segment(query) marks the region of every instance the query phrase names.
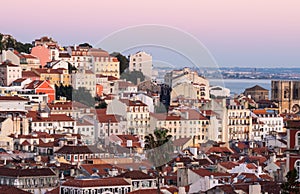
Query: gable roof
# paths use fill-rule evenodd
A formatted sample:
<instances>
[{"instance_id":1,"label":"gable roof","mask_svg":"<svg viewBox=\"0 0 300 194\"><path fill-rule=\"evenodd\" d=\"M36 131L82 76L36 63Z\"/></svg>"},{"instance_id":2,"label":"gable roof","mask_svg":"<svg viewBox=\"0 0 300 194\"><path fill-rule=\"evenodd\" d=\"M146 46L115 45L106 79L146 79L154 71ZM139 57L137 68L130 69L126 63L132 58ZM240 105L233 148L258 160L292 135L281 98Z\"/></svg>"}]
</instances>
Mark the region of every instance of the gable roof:
<instances>
[{"instance_id":1,"label":"gable roof","mask_svg":"<svg viewBox=\"0 0 300 194\"><path fill-rule=\"evenodd\" d=\"M248 88L245 89L245 91L255 91L259 90L270 91L258 85L255 85L255 86Z\"/></svg>"},{"instance_id":2,"label":"gable roof","mask_svg":"<svg viewBox=\"0 0 300 194\"><path fill-rule=\"evenodd\" d=\"M103 153L103 151L99 149L94 146L72 146L64 145L64 146L55 152L55 153L62 154L86 154L99 153Z\"/></svg>"},{"instance_id":3,"label":"gable roof","mask_svg":"<svg viewBox=\"0 0 300 194\"><path fill-rule=\"evenodd\" d=\"M82 188L83 187L99 187L118 186L128 186L132 185L123 178L118 178L112 177L114 178L110 178L92 179L77 179L69 180L63 183L62 186L67 186L78 187Z\"/></svg>"}]
</instances>

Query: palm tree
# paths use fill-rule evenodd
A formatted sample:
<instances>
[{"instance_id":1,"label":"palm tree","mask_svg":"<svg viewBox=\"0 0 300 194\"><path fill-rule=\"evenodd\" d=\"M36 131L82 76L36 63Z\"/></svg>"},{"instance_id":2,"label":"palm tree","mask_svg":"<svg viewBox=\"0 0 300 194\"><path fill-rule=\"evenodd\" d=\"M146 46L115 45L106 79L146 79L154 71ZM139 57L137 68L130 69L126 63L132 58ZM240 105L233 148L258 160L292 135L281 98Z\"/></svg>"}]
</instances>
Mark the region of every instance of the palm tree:
<instances>
[{"instance_id":1,"label":"palm tree","mask_svg":"<svg viewBox=\"0 0 300 194\"><path fill-rule=\"evenodd\" d=\"M157 129L154 131L154 135L152 134L145 136L145 150L147 158L152 162L158 176L158 181L157 185L158 193L160 193L160 177L163 170L163 166L172 159L172 155L174 151L174 147L171 140L172 136L168 134L168 130L166 129Z\"/></svg>"}]
</instances>

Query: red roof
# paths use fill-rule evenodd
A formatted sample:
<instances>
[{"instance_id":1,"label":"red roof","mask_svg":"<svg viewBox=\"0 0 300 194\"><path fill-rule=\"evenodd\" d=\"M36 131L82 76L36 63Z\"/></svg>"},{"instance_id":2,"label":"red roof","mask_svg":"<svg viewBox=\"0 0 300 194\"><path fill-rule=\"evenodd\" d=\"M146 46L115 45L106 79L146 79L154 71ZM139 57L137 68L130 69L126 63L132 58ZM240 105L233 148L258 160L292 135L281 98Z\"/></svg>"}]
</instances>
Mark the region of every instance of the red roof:
<instances>
[{"instance_id":1,"label":"red roof","mask_svg":"<svg viewBox=\"0 0 300 194\"><path fill-rule=\"evenodd\" d=\"M47 117L40 117L36 111L28 111L27 117L30 118L32 118L32 122L73 122L74 120L70 117L65 114L49 114L49 116Z\"/></svg>"},{"instance_id":2,"label":"red roof","mask_svg":"<svg viewBox=\"0 0 300 194\"><path fill-rule=\"evenodd\" d=\"M122 99L120 100L123 104L124 103L128 106L148 106L141 101L139 100L134 101L126 99Z\"/></svg>"},{"instance_id":3,"label":"red roof","mask_svg":"<svg viewBox=\"0 0 300 194\"><path fill-rule=\"evenodd\" d=\"M212 176L217 177L222 177L226 176L227 177L232 175L228 173L212 172L211 171L204 169L193 169L192 171L202 177L214 175Z\"/></svg>"},{"instance_id":4,"label":"red roof","mask_svg":"<svg viewBox=\"0 0 300 194\"><path fill-rule=\"evenodd\" d=\"M229 161L227 162L219 162L218 164L229 170L234 168L235 167L239 165L237 162L233 162Z\"/></svg>"},{"instance_id":5,"label":"red roof","mask_svg":"<svg viewBox=\"0 0 300 194\"><path fill-rule=\"evenodd\" d=\"M8 67L6 66L11 67L18 67L20 66L10 63L12 62L4 61L1 65L0 63L0 68L1 66L4 67Z\"/></svg>"},{"instance_id":6,"label":"red roof","mask_svg":"<svg viewBox=\"0 0 300 194\"><path fill-rule=\"evenodd\" d=\"M34 77L35 78L39 78L39 76L36 72L32 71L22 71L22 77L25 78L30 78Z\"/></svg>"},{"instance_id":7,"label":"red roof","mask_svg":"<svg viewBox=\"0 0 300 194\"><path fill-rule=\"evenodd\" d=\"M30 192L24 191L13 186L1 185L0 184L0 188L1 194L30 194Z\"/></svg>"},{"instance_id":8,"label":"red roof","mask_svg":"<svg viewBox=\"0 0 300 194\"><path fill-rule=\"evenodd\" d=\"M47 168L29 169L20 169L4 168L0 168L0 176L13 177L30 177L47 176L56 176L55 172L50 169L51 168Z\"/></svg>"},{"instance_id":9,"label":"red roof","mask_svg":"<svg viewBox=\"0 0 300 194\"><path fill-rule=\"evenodd\" d=\"M0 96L0 101L27 101L29 100L18 96Z\"/></svg>"},{"instance_id":10,"label":"red roof","mask_svg":"<svg viewBox=\"0 0 300 194\"><path fill-rule=\"evenodd\" d=\"M226 147L211 147L206 153L206 154L217 153L233 153L233 151Z\"/></svg>"},{"instance_id":11,"label":"red roof","mask_svg":"<svg viewBox=\"0 0 300 194\"><path fill-rule=\"evenodd\" d=\"M128 186L132 185L123 178L104 178L102 179L79 179L69 180L63 183L62 186L69 186L82 188L85 187L100 187L117 186Z\"/></svg>"},{"instance_id":12,"label":"red roof","mask_svg":"<svg viewBox=\"0 0 300 194\"><path fill-rule=\"evenodd\" d=\"M120 119L118 115L116 115L106 114L106 109L98 109L96 110L98 121L101 123L109 123L107 122L114 123L118 123Z\"/></svg>"},{"instance_id":13,"label":"red roof","mask_svg":"<svg viewBox=\"0 0 300 194\"><path fill-rule=\"evenodd\" d=\"M24 146L30 146L31 144L26 140L22 142L21 145Z\"/></svg>"}]
</instances>

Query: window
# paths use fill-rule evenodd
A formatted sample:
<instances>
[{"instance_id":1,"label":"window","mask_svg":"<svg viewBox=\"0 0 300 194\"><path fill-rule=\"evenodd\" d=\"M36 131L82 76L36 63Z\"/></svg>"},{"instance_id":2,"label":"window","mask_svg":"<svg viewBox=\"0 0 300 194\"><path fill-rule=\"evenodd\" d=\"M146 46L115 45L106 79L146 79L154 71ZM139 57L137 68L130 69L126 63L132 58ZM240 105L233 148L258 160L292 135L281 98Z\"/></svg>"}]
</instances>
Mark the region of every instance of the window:
<instances>
[{"instance_id":1,"label":"window","mask_svg":"<svg viewBox=\"0 0 300 194\"><path fill-rule=\"evenodd\" d=\"M300 160L297 160L295 163L295 169L297 170L298 176L297 177L299 181L300 175L299 177L300 173Z\"/></svg>"},{"instance_id":2,"label":"window","mask_svg":"<svg viewBox=\"0 0 300 194\"><path fill-rule=\"evenodd\" d=\"M296 135L296 142L295 140L296 146L300 146L300 132L297 132Z\"/></svg>"}]
</instances>

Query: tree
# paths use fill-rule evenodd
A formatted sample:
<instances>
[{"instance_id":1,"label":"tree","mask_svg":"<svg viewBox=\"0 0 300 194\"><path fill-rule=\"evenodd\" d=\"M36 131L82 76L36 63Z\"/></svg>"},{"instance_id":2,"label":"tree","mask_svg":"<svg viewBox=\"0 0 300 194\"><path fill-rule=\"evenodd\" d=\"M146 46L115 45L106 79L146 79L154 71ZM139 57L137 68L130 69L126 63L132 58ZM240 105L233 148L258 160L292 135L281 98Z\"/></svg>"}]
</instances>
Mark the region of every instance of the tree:
<instances>
[{"instance_id":1,"label":"tree","mask_svg":"<svg viewBox=\"0 0 300 194\"><path fill-rule=\"evenodd\" d=\"M2 51L4 46L2 40L3 40L3 36L0 32L0 54L2 54Z\"/></svg>"},{"instance_id":2,"label":"tree","mask_svg":"<svg viewBox=\"0 0 300 194\"><path fill-rule=\"evenodd\" d=\"M174 151L174 148L172 142L172 136L167 134L169 133L167 129L157 129L154 131L154 135L152 134L145 136L145 150L147 158L152 162L156 170L158 177L158 183L157 185L158 193L160 193L160 180L161 174L163 170L163 166L172 159L172 155Z\"/></svg>"},{"instance_id":3,"label":"tree","mask_svg":"<svg viewBox=\"0 0 300 194\"><path fill-rule=\"evenodd\" d=\"M76 91L76 89L73 90L72 96L72 100L75 101L79 102L88 106L93 107L95 106L95 99L93 98L91 94L87 89L83 87L79 87Z\"/></svg>"},{"instance_id":4,"label":"tree","mask_svg":"<svg viewBox=\"0 0 300 194\"><path fill-rule=\"evenodd\" d=\"M286 176L287 182L285 182L281 185L281 189L283 194L294 194L299 193L299 188L296 186L300 183L296 180L298 180L298 173L296 169L293 169L288 172Z\"/></svg>"},{"instance_id":5,"label":"tree","mask_svg":"<svg viewBox=\"0 0 300 194\"><path fill-rule=\"evenodd\" d=\"M78 45L81 47L85 47L94 48L88 43L83 43Z\"/></svg>"},{"instance_id":6,"label":"tree","mask_svg":"<svg viewBox=\"0 0 300 194\"><path fill-rule=\"evenodd\" d=\"M121 74L121 79L126 79L124 80L130 81L135 84L138 84L138 79L141 83L142 82L145 80L145 77L142 72L138 71L126 72L125 70L125 72Z\"/></svg>"},{"instance_id":7,"label":"tree","mask_svg":"<svg viewBox=\"0 0 300 194\"><path fill-rule=\"evenodd\" d=\"M127 57L124 56L118 52L114 52L110 55L116 57L120 63L120 74L124 73L125 71L129 66L129 59L128 61Z\"/></svg>"},{"instance_id":8,"label":"tree","mask_svg":"<svg viewBox=\"0 0 300 194\"><path fill-rule=\"evenodd\" d=\"M56 98L58 101L60 97L66 97L67 100L72 100L72 96L73 88L72 86L63 86L62 84L59 86L55 85L56 97Z\"/></svg>"},{"instance_id":9,"label":"tree","mask_svg":"<svg viewBox=\"0 0 300 194\"><path fill-rule=\"evenodd\" d=\"M155 113L167 113L168 112L165 105L161 103L158 104L160 105L155 106Z\"/></svg>"},{"instance_id":10,"label":"tree","mask_svg":"<svg viewBox=\"0 0 300 194\"><path fill-rule=\"evenodd\" d=\"M94 108L98 109L103 109L107 108L107 103L104 101L103 101L98 104L99 105Z\"/></svg>"},{"instance_id":11,"label":"tree","mask_svg":"<svg viewBox=\"0 0 300 194\"><path fill-rule=\"evenodd\" d=\"M72 71L76 71L78 69L70 63L68 63L68 73L71 74L72 74Z\"/></svg>"}]
</instances>

